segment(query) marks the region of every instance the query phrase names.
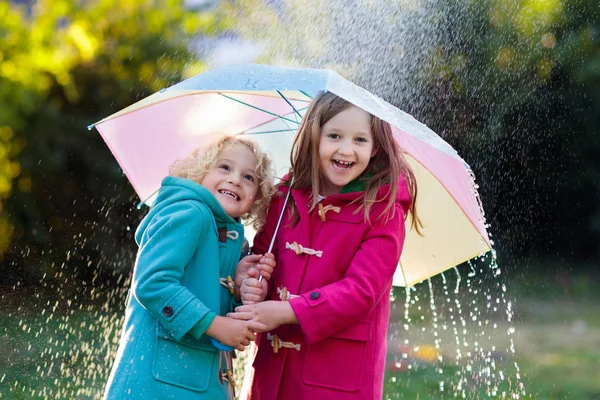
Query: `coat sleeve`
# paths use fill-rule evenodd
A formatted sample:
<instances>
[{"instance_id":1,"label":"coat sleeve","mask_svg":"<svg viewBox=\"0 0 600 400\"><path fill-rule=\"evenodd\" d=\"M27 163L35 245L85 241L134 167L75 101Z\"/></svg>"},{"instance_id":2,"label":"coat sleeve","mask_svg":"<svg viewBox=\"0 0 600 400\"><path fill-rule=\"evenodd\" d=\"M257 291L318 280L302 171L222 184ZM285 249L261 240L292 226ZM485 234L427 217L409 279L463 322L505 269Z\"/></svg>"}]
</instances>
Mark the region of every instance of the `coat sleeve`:
<instances>
[{"instance_id":1,"label":"coat sleeve","mask_svg":"<svg viewBox=\"0 0 600 400\"><path fill-rule=\"evenodd\" d=\"M141 305L170 332L175 339L179 340L197 324L209 326L215 314L181 283L183 273L196 251L199 243L211 232L210 211L202 205L189 201L181 201L172 204L157 212L148 226L141 240L132 283L132 293ZM202 320L206 323L199 324Z\"/></svg>"},{"instance_id":2,"label":"coat sleeve","mask_svg":"<svg viewBox=\"0 0 600 400\"><path fill-rule=\"evenodd\" d=\"M301 295L290 301L292 307L308 343L313 343L328 337L358 321L370 312L389 291L401 253L405 237L404 214L401 208L397 206L394 217L384 223L375 223L366 235L351 262L343 279Z\"/></svg>"}]
</instances>

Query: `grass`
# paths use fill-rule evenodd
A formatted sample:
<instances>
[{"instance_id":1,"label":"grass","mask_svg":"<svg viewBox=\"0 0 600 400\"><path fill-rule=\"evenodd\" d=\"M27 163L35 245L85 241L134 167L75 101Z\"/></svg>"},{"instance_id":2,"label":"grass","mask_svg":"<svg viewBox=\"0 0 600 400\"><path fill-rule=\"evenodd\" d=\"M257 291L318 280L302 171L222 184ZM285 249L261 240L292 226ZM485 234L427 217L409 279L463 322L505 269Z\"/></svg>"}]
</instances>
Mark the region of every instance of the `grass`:
<instances>
[{"instance_id":1,"label":"grass","mask_svg":"<svg viewBox=\"0 0 600 400\"><path fill-rule=\"evenodd\" d=\"M520 380L524 385L526 394L520 398L585 400L600 399L600 329L591 329L585 332L574 334L570 327L561 324L551 325L539 325L519 324L515 338L516 355L495 363L495 371L503 370L506 377L514 382L516 377L515 363L519 366ZM391 399L401 398L410 399L440 399L463 398L471 399L494 398L502 398L502 391L506 392L506 398L513 398L509 395L520 391L512 390L515 386L506 380L498 383L499 389L496 396L491 396L486 384L475 385L467 383L465 391L455 390L460 378L466 376L466 362L457 366L455 362L449 360L445 363L422 364L413 370L389 372L386 377L386 398ZM485 371L486 363L472 365L472 371ZM445 381L445 391L440 390L439 381ZM443 368L444 374L438 374L439 368ZM469 381L473 381L472 376L467 376Z\"/></svg>"},{"instance_id":2,"label":"grass","mask_svg":"<svg viewBox=\"0 0 600 400\"><path fill-rule=\"evenodd\" d=\"M56 312L32 313L22 308L11 312L3 311L0 315L0 334L2 338L0 346L0 399L92 399L99 398L108 374L116 346L116 334L122 321L118 315L102 316L100 310L81 310L70 312ZM112 328L113 322L118 329Z\"/></svg>"},{"instance_id":3,"label":"grass","mask_svg":"<svg viewBox=\"0 0 600 400\"><path fill-rule=\"evenodd\" d=\"M526 395L519 398L543 399L600 400L600 326L598 288L588 280L570 286L576 295L545 285L540 288L530 285L509 285L510 290L504 295L497 285L481 291L482 285L472 282L468 292L466 282L462 282L461 293L454 293L455 282L448 281L445 286L438 280L432 281L436 313L431 312L429 291L426 283L411 293L409 330L404 329L405 296L402 290L396 291L390 331L394 339L390 344L390 370L386 373L385 399L478 399L512 397L518 381L524 384ZM46 398L69 399L99 399L112 362L122 321L121 309L100 304L93 304L73 310L66 306L58 309L52 301L39 307L29 307L21 296L4 294L2 300L7 305L0 314L0 399L29 399ZM486 308L487 297L501 305L496 311ZM513 320L508 322L504 300L511 303ZM459 299L461 314L457 311L455 299ZM457 350L461 351L461 359L456 359ZM510 351L511 339L515 349L514 353ZM512 327L515 333L507 334Z\"/></svg>"},{"instance_id":4,"label":"grass","mask_svg":"<svg viewBox=\"0 0 600 400\"><path fill-rule=\"evenodd\" d=\"M454 292L456 281L448 277L445 284L440 279L432 280L431 290L436 308L435 315L427 305L431 298L428 285L424 284L412 293L409 308L412 320L409 329L395 329L401 347L397 354L408 353L413 369L387 372L385 398L394 399L508 398L521 392L515 389L517 381L523 383L526 393L518 398L547 399L600 400L600 296L600 281L593 276L538 273L535 280L520 278L513 282L504 284L488 279L461 283L458 293ZM442 358L424 361L411 355L414 346L430 346ZM395 318L399 323L391 323L391 331L403 324L405 304L402 291L397 289ZM495 371L496 375L489 386L480 380ZM454 299L460 299L462 315L458 311ZM458 348L462 353L462 359L457 361L455 356ZM495 395L487 388L498 386ZM498 377L498 371L503 371L503 379ZM455 389L462 380L462 390ZM440 381L444 381L444 391L440 387Z\"/></svg>"}]
</instances>

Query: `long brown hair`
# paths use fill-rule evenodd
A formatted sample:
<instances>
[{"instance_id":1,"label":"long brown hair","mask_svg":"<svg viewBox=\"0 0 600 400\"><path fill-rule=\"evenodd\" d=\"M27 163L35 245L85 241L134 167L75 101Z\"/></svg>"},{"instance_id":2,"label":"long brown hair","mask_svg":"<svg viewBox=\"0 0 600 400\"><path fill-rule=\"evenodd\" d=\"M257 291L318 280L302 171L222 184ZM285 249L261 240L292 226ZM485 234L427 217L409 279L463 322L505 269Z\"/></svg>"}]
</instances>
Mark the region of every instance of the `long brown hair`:
<instances>
[{"instance_id":1,"label":"long brown hair","mask_svg":"<svg viewBox=\"0 0 600 400\"><path fill-rule=\"evenodd\" d=\"M390 189L387 195L387 205L378 217L392 218L394 214L394 205L398 188L398 180L400 175L404 175L407 182L411 200L410 213L412 217L411 225L419 234L421 223L417 217L416 208L417 187L414 173L406 161L398 144L394 139L390 124L371 114L371 128L374 140L375 153L364 172L358 178L364 185L364 195L357 200L362 201L360 209L364 207L365 221L369 221L369 214L371 206L375 203L378 189L383 185L390 184ZM290 158L291 164L291 175L295 176L291 189L312 187L310 206L310 212L317 206L320 188L324 178L319 163L319 146L322 127L337 114L354 105L329 91L320 95L313 100L301 122L299 129L294 141ZM292 201L292 213L294 224L298 222L299 216L295 205ZM290 186L288 182L283 184Z\"/></svg>"}]
</instances>

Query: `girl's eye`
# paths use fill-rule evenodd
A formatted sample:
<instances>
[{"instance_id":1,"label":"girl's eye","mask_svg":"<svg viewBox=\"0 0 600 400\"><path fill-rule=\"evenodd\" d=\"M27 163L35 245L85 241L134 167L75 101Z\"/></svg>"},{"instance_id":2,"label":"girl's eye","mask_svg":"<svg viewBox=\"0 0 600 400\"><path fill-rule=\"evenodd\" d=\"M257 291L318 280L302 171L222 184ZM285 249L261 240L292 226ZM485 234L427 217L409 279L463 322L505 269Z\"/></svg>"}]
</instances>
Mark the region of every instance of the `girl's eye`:
<instances>
[{"instance_id":1,"label":"girl's eye","mask_svg":"<svg viewBox=\"0 0 600 400\"><path fill-rule=\"evenodd\" d=\"M225 170L225 171L229 171L230 169L230 167L226 164L222 164L218 166L220 167L218 168Z\"/></svg>"},{"instance_id":2,"label":"girl's eye","mask_svg":"<svg viewBox=\"0 0 600 400\"><path fill-rule=\"evenodd\" d=\"M244 175L244 179L249 180L247 181L253 182L255 181L255 177L252 175L251 175L247 174L249 175Z\"/></svg>"},{"instance_id":3,"label":"girl's eye","mask_svg":"<svg viewBox=\"0 0 600 400\"><path fill-rule=\"evenodd\" d=\"M326 136L332 139L338 139L340 136L338 134L334 133L331 133Z\"/></svg>"},{"instance_id":4,"label":"girl's eye","mask_svg":"<svg viewBox=\"0 0 600 400\"><path fill-rule=\"evenodd\" d=\"M357 141L363 143L364 143L368 142L366 138L365 138L359 137L361 138L357 138Z\"/></svg>"}]
</instances>

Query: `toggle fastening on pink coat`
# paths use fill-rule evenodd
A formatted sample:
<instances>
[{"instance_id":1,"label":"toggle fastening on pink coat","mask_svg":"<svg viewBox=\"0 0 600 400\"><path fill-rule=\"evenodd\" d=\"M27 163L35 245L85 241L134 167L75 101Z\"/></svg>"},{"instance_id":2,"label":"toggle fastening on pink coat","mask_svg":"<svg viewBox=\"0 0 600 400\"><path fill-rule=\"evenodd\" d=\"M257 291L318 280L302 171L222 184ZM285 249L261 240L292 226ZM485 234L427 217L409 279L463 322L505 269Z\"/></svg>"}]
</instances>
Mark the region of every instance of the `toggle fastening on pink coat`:
<instances>
[{"instance_id":1,"label":"toggle fastening on pink coat","mask_svg":"<svg viewBox=\"0 0 600 400\"><path fill-rule=\"evenodd\" d=\"M277 289L286 288L289 293L299 296L289 299L300 325L284 325L266 334L260 335L258 352L254 364L255 372L251 395L251 400L351 400L380 400L382 396L386 349L386 336L390 306L389 296L392 285L392 278L400 257L405 237L405 216L410 206L410 196L404 178L400 178L394 209L396 214L390 219L378 218L387 204L388 185L381 187L370 213L371 224L364 221L364 211L350 202L362 196L362 192L347 193L328 197L321 201L323 206L308 213L310 189L293 190L291 196L298 208L300 219L297 225L291 226L289 212L285 213L273 250L277 263L267 299L280 300ZM275 196L272 201L266 225L254 238L254 253L264 254L267 250L284 202L284 196ZM275 334L280 341L301 346L278 348L276 354L271 344Z\"/></svg>"}]
</instances>

